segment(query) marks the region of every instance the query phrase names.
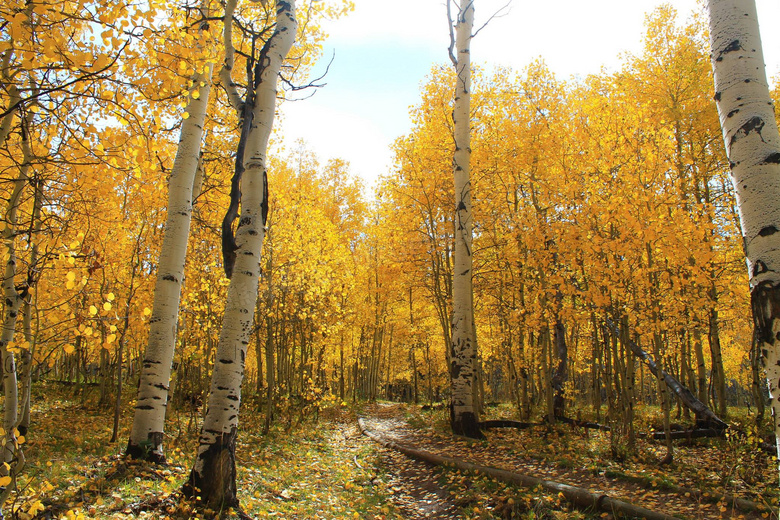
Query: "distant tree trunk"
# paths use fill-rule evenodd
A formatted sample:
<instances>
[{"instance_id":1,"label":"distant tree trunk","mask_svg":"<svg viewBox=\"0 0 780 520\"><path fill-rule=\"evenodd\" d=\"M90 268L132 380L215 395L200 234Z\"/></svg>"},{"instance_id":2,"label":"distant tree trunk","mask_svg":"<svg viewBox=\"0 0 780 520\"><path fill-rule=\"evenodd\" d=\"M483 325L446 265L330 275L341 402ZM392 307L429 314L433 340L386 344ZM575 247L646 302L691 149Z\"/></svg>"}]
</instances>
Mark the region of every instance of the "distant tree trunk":
<instances>
[{"instance_id":1,"label":"distant tree trunk","mask_svg":"<svg viewBox=\"0 0 780 520\"><path fill-rule=\"evenodd\" d=\"M265 419L263 429L263 434L268 435L274 414L274 401L276 393L275 362L274 356L275 352L274 333L273 307L274 303L273 284L273 249L269 248L267 261L264 273L267 282L265 295L267 314L264 320L258 317L258 327L264 324L266 333L265 338L266 372L266 380L267 381ZM268 226L269 239L272 227Z\"/></svg>"},{"instance_id":2,"label":"distant tree trunk","mask_svg":"<svg viewBox=\"0 0 780 520\"><path fill-rule=\"evenodd\" d=\"M603 371L603 349L599 337L599 332L600 328L597 321L595 314L591 314L592 333L593 337L592 341L594 356L591 365L591 381L593 397L593 401L592 405L594 409L597 423L601 421L601 411L602 399L601 395L602 391L601 380L601 375Z\"/></svg>"},{"instance_id":3,"label":"distant tree trunk","mask_svg":"<svg viewBox=\"0 0 780 520\"><path fill-rule=\"evenodd\" d=\"M566 341L566 330L560 318L557 318L554 325L553 341L555 349L555 353L558 360L558 364L552 374L551 383L554 392L553 401L553 413L555 417L565 417L565 390L564 385L568 378L568 351Z\"/></svg>"},{"instance_id":4,"label":"distant tree trunk","mask_svg":"<svg viewBox=\"0 0 780 520\"><path fill-rule=\"evenodd\" d=\"M698 325L694 324L694 343L693 345L696 358L696 365L697 382L696 389L699 401L706 403L707 399L706 367L704 358L702 342L701 336L701 332Z\"/></svg>"},{"instance_id":5,"label":"distant tree trunk","mask_svg":"<svg viewBox=\"0 0 780 520\"><path fill-rule=\"evenodd\" d=\"M780 332L780 181L780 138L768 86L754 0L708 0L710 26L711 56L714 71L715 95L738 206L750 281L752 308L757 337L768 380L776 436L780 447Z\"/></svg>"},{"instance_id":6,"label":"distant tree trunk","mask_svg":"<svg viewBox=\"0 0 780 520\"><path fill-rule=\"evenodd\" d=\"M751 388L751 392L756 409L756 424L760 426L763 421L765 410L764 394L765 382L761 377L761 363L762 357L759 348L759 344L756 335L754 334L751 350L750 359L752 379Z\"/></svg>"},{"instance_id":7,"label":"distant tree trunk","mask_svg":"<svg viewBox=\"0 0 780 520\"><path fill-rule=\"evenodd\" d=\"M725 420L727 416L726 389L725 374L723 363L722 352L720 337L718 312L715 306L717 303L717 296L716 289L713 282L710 292L715 294L715 298L712 302L713 307L709 313L709 327L708 334L712 363L712 380L715 391L716 403L713 404L713 408L717 408L719 416Z\"/></svg>"},{"instance_id":8,"label":"distant tree trunk","mask_svg":"<svg viewBox=\"0 0 780 520\"><path fill-rule=\"evenodd\" d=\"M414 404L418 404L419 400L418 383L418 371L416 359L416 350L417 344L414 344L410 350L410 357L412 365L413 377L413 396Z\"/></svg>"},{"instance_id":9,"label":"distant tree trunk","mask_svg":"<svg viewBox=\"0 0 780 520\"><path fill-rule=\"evenodd\" d=\"M343 402L345 398L345 375L344 370L345 370L344 347L344 342L345 340L343 330L342 330L340 338L339 347L340 362L339 379L339 399Z\"/></svg>"},{"instance_id":10,"label":"distant tree trunk","mask_svg":"<svg viewBox=\"0 0 780 520\"><path fill-rule=\"evenodd\" d=\"M674 456L674 446L671 438L670 415L670 410L671 404L668 389L661 375L663 371L663 357L661 353L663 349L661 333L655 332L653 338L654 354L658 370L656 374L657 385L663 418L663 427L665 438L667 451L662 463L672 463Z\"/></svg>"},{"instance_id":11,"label":"distant tree trunk","mask_svg":"<svg viewBox=\"0 0 780 520\"><path fill-rule=\"evenodd\" d=\"M21 435L26 436L30 425L33 357L36 349L37 335L32 329L34 302L36 295L36 290L41 270L37 237L40 232L42 223L41 212L43 201L43 181L39 176L34 174L31 182L34 190L33 210L31 231L29 235L29 241L32 245L30 255L26 285L28 289L28 296L23 302L23 332L28 348L21 351L20 381L22 390L20 415L17 427Z\"/></svg>"},{"instance_id":12,"label":"distant tree trunk","mask_svg":"<svg viewBox=\"0 0 780 520\"><path fill-rule=\"evenodd\" d=\"M277 93L276 86L283 62L293 44L296 35L295 0L276 0L276 25L257 62L253 84L249 84L246 99L233 108L244 108L248 102L252 110L251 125L246 136L243 175L241 182L241 216L235 238L234 261L210 389L208 408L201 431L197 456L188 480L183 490L186 496L199 497L202 503L216 510L237 506L235 452L242 383L247 346L259 287L260 257L268 208L268 193L266 163L266 154L274 117ZM233 84L229 74L233 65L232 26L236 0L228 0L225 12L225 83Z\"/></svg>"},{"instance_id":13,"label":"distant tree trunk","mask_svg":"<svg viewBox=\"0 0 780 520\"><path fill-rule=\"evenodd\" d=\"M193 202L193 187L198 181L199 156L211 84L212 65L208 64L204 73L196 73L193 77L194 90L188 101L186 112L189 116L182 123L180 139L170 176L168 192L167 217L158 266L153 307L149 322L149 333L141 371L138 393L130 436L126 450L129 457L164 463L165 457L163 449L164 427L172 365L175 348L180 299L191 219ZM201 6L204 16L208 17L208 0L203 0ZM200 31L207 30L208 22L203 22Z\"/></svg>"},{"instance_id":14,"label":"distant tree trunk","mask_svg":"<svg viewBox=\"0 0 780 520\"><path fill-rule=\"evenodd\" d=\"M128 289L128 293L125 301L124 318L122 322L122 326L117 343L117 348L116 393L114 405L114 413L112 435L109 442L116 442L118 438L122 403L123 372L122 370L123 366L124 348L130 323L131 304L136 292L136 279L141 266L141 242L144 226L142 225L137 237L133 255L130 282Z\"/></svg>"},{"instance_id":15,"label":"distant tree trunk","mask_svg":"<svg viewBox=\"0 0 780 520\"><path fill-rule=\"evenodd\" d=\"M541 368L540 381L544 390L544 401L546 413L545 412L546 420L551 424L555 424L554 396L551 373L551 363L552 355L550 345L550 334L549 327L547 325L538 336L538 340L540 345L541 359Z\"/></svg>"},{"instance_id":16,"label":"distant tree trunk","mask_svg":"<svg viewBox=\"0 0 780 520\"><path fill-rule=\"evenodd\" d=\"M452 41L457 54L450 53L456 72L455 107L453 111L455 150L453 163L455 192L455 245L453 261L453 300L450 367L451 390L450 417L452 430L455 434L478 438L482 437L478 424L479 420L475 400L476 370L477 356L473 322L472 219L470 169L470 95L471 85L470 44L474 15L474 0L461 0L455 22L455 35Z\"/></svg>"}]
</instances>

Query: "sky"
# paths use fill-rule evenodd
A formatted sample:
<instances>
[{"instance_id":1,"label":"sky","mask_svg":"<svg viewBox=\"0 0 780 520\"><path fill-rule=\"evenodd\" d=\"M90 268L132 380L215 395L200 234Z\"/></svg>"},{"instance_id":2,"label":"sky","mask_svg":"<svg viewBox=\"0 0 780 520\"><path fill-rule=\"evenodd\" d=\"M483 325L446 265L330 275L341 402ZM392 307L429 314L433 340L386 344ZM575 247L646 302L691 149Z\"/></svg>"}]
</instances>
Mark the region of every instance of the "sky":
<instances>
[{"instance_id":1,"label":"sky","mask_svg":"<svg viewBox=\"0 0 780 520\"><path fill-rule=\"evenodd\" d=\"M306 148L315 152L322 162L338 157L349 162L351 172L363 179L369 191L379 176L389 174L392 166L391 144L410 130L409 108L419 103L421 86L434 65L451 66L447 52L449 38L444 0L354 0L355 10L346 17L327 23L325 27L330 36L326 42L322 58L313 71L312 78L322 74L331 57L335 56L321 88L308 99L284 102L277 126L277 148L294 149L302 139ZM509 0L476 0L476 29L490 21L471 43L472 62L489 69L498 66L521 70L540 56L559 79L583 77L603 70L619 70L621 54L641 52L645 15L663 2L659 0L512 0L503 16L491 19ZM768 77L780 74L780 31L770 31L771 23L780 20L780 3L776 0L756 0ZM672 0L681 20L702 9L696 0Z\"/></svg>"}]
</instances>

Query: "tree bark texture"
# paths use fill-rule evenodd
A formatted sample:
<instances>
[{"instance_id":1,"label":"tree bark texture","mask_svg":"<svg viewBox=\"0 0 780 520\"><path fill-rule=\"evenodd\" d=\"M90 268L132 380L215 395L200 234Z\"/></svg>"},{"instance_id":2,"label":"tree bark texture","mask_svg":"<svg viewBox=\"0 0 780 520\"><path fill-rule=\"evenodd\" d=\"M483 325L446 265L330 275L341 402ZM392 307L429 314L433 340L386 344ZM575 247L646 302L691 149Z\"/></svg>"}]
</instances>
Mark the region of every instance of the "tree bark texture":
<instances>
[{"instance_id":1,"label":"tree bark texture","mask_svg":"<svg viewBox=\"0 0 780 520\"><path fill-rule=\"evenodd\" d=\"M455 44L457 55L453 61L456 69L456 81L455 104L453 112L455 148L453 164L455 195L455 245L453 265L453 305L451 329L450 369L451 385L451 425L454 433L471 437L480 437L478 413L475 403L475 393L477 356L473 322L472 239L472 223L470 168L470 96L471 82L470 43L474 17L473 0L461 0L455 24Z\"/></svg>"},{"instance_id":2,"label":"tree bark texture","mask_svg":"<svg viewBox=\"0 0 780 520\"><path fill-rule=\"evenodd\" d=\"M204 126L211 86L212 65L208 64L204 72L195 74L193 78L195 89L188 102L186 110L190 117L183 119L180 139L170 176L165 230L158 264L153 306L149 324L149 334L141 371L139 389L131 431L126 450L127 456L158 462L164 462L163 440L164 424L167 407L172 364L175 348L181 291L193 205L193 190L199 166L199 159ZM208 0L203 0L202 7L208 17Z\"/></svg>"},{"instance_id":3,"label":"tree bark texture","mask_svg":"<svg viewBox=\"0 0 780 520\"><path fill-rule=\"evenodd\" d=\"M749 276L753 314L759 350L767 375L776 436L780 445L780 135L776 124L773 104L769 92L754 0L708 0L710 26L711 58L714 72L715 96L738 207Z\"/></svg>"},{"instance_id":4,"label":"tree bark texture","mask_svg":"<svg viewBox=\"0 0 780 520\"><path fill-rule=\"evenodd\" d=\"M265 217L267 213L267 189L266 154L275 112L277 79L283 62L294 42L297 29L294 0L286 1L276 0L276 27L257 66L252 124L247 137L244 159L245 168L242 179L241 215L235 237L237 246L234 268L230 282L209 393L208 407L200 435L196 459L184 491L186 495L199 497L202 503L217 510L238 505L235 480L235 442L246 353L258 294L260 267L260 256L265 230ZM226 33L231 22L236 0L230 0L227 5L225 15Z\"/></svg>"}]
</instances>

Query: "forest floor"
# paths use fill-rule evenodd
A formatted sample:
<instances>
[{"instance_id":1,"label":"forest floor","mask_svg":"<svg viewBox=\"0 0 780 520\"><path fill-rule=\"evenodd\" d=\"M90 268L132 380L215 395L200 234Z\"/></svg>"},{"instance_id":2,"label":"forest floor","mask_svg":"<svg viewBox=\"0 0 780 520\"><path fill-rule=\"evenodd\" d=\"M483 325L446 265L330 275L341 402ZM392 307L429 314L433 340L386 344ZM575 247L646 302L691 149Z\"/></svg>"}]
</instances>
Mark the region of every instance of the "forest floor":
<instances>
[{"instance_id":1,"label":"forest floor","mask_svg":"<svg viewBox=\"0 0 780 520\"><path fill-rule=\"evenodd\" d=\"M654 511L685 519L742 519L775 518L777 495L775 467L772 457L747 453L737 441L706 440L676 447L674 464L661 466L657 463L666 452L659 442L639 441L637 454L618 462L607 456L608 434L563 425L522 430L500 429L488 431L485 442L450 436L440 412L426 413L400 405L386 403L365 408L364 428L396 444L455 459L583 488L597 495L605 494ZM577 518L578 513L570 512L560 498L547 496L540 490L526 491L473 475L450 472L446 477L449 487L460 488L455 503L468 518ZM758 502L765 509L752 512L733 508L726 495ZM438 504L442 511L450 510L451 501L444 500ZM611 514L601 513L593 517L612 518ZM453 518L445 515L430 518Z\"/></svg>"},{"instance_id":2,"label":"forest floor","mask_svg":"<svg viewBox=\"0 0 780 520\"><path fill-rule=\"evenodd\" d=\"M710 498L732 493L763 503L777 504L776 474L770 459L754 456L733 441L706 441L678 448L673 465L658 467L655 456L663 451L659 443L643 443L634 459L616 463L605 455L605 435L566 427L538 428L527 430L490 430L487 441L473 441L449 436L444 410L422 412L419 406L384 403L353 408L337 404L317 414L310 410L287 415L291 419L279 420L268 435L261 435L262 417L251 401L244 403L237 450L238 491L244 513L253 518L316 519L554 519L613 518L610 514L579 512L555 494L538 489L524 489L475 474L432 466L383 447L360 433L356 416L361 415L368 429L409 447L585 487L685 519L770 518L770 514L733 511L727 503ZM127 403L120 429L119 442L110 443L111 411L89 404L94 396L72 396L72 391L53 384L40 387L34 410L32 427L24 444L27 466L4 512L9 519L53 518L70 520L147 518L152 519L207 519L215 515L197 511L177 496L194 458L198 421L197 410L174 412L168 423L167 466L152 466L122 459L132 415L132 401ZM706 494L698 499L686 498L681 487L701 490ZM236 512L224 512L227 518L237 518Z\"/></svg>"}]
</instances>

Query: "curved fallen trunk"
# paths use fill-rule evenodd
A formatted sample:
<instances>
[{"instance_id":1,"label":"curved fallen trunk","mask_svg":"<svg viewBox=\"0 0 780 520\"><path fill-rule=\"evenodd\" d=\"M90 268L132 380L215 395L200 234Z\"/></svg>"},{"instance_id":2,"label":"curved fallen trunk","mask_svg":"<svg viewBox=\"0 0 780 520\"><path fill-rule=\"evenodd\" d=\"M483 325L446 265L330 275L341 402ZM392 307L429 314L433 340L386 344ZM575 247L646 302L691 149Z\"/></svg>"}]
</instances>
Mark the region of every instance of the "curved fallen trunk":
<instances>
[{"instance_id":1,"label":"curved fallen trunk","mask_svg":"<svg viewBox=\"0 0 780 520\"><path fill-rule=\"evenodd\" d=\"M703 429L681 430L670 430L670 436L672 440L687 440L699 438L721 438L725 437L725 431L711 428L707 428ZM655 440L665 440L666 438L664 431L655 431L657 432L643 433L638 433L636 437L643 438L647 438Z\"/></svg>"},{"instance_id":2,"label":"curved fallen trunk","mask_svg":"<svg viewBox=\"0 0 780 520\"><path fill-rule=\"evenodd\" d=\"M578 508L589 509L624 515L634 518L642 518L648 520L675 520L676 517L653 511L604 495L595 494L581 488L495 468L468 463L460 460L434 454L400 445L366 429L363 420L359 417L358 424L360 429L363 434L385 447L395 450L409 457L436 465L444 465L454 467L462 471L469 471L483 474L501 481L530 488L541 487L551 492L560 494Z\"/></svg>"},{"instance_id":3,"label":"curved fallen trunk","mask_svg":"<svg viewBox=\"0 0 780 520\"><path fill-rule=\"evenodd\" d=\"M693 411L698 421L705 421L716 428L725 430L729 426L722 420L708 407L697 398L693 394L688 388L683 385L674 377L658 367L651 355L646 352L635 342L629 339L627 345L635 356L642 360L654 376L661 378L665 383L678 397L684 406ZM604 317L604 322L609 330L615 335L620 336L620 331L616 324L607 317Z\"/></svg>"}]
</instances>

